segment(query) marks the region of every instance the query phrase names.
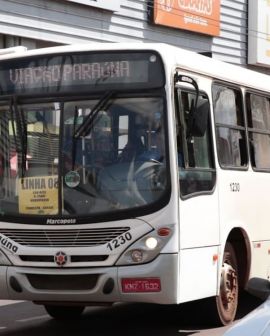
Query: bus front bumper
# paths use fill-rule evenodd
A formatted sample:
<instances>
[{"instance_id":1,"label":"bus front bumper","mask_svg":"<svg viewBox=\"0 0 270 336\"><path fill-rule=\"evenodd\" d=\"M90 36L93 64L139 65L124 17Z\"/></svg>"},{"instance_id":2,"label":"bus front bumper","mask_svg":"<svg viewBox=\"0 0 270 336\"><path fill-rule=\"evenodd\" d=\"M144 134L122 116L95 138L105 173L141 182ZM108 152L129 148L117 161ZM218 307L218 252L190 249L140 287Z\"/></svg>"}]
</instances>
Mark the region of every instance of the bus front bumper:
<instances>
[{"instance_id":1,"label":"bus front bumper","mask_svg":"<svg viewBox=\"0 0 270 336\"><path fill-rule=\"evenodd\" d=\"M177 286L179 262L177 254L161 254L155 260L150 263L142 265L122 266L115 267L75 268L69 269L64 267L55 269L8 266L0 266L0 299L17 300L25 300L37 302L74 303L80 303L83 305L89 305L118 302L145 302L163 304L169 304L178 303L178 290ZM144 286L136 286L139 284L147 284Z\"/></svg>"}]
</instances>

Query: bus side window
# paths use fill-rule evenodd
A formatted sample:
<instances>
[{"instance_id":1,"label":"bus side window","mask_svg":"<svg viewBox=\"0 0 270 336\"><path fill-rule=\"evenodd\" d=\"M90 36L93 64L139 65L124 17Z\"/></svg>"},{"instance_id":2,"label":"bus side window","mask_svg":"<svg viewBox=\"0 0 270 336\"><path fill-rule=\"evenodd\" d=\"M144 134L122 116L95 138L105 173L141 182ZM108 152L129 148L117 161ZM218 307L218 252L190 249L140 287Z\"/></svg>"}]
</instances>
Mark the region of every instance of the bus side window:
<instances>
[{"instance_id":1,"label":"bus side window","mask_svg":"<svg viewBox=\"0 0 270 336\"><path fill-rule=\"evenodd\" d=\"M246 97L246 101L248 122L248 135L250 147L251 163L253 168L257 169L266 170L270 170L270 154L269 156L270 148L270 107L269 98L257 95L251 93L247 93Z\"/></svg>"},{"instance_id":2,"label":"bus side window","mask_svg":"<svg viewBox=\"0 0 270 336\"><path fill-rule=\"evenodd\" d=\"M247 155L247 149L245 131L244 115L243 110L242 98L240 90L228 87L224 85L215 84L213 87L213 100L215 121L216 129L217 145L218 157L221 167L226 168L235 168L246 167L248 158Z\"/></svg>"},{"instance_id":3,"label":"bus side window","mask_svg":"<svg viewBox=\"0 0 270 336\"><path fill-rule=\"evenodd\" d=\"M208 192L213 189L215 182L215 172L213 154L213 149L211 136L209 110L209 103L208 98L204 95L200 95L198 101L198 112L200 112L200 107L205 106L208 110L208 120L206 130L204 134L200 136L195 136L187 134L190 111L195 100L195 93L191 92L178 90L178 114L176 119L177 121L177 141L178 161L180 184L180 190L181 196L185 196L200 192Z\"/></svg>"}]
</instances>

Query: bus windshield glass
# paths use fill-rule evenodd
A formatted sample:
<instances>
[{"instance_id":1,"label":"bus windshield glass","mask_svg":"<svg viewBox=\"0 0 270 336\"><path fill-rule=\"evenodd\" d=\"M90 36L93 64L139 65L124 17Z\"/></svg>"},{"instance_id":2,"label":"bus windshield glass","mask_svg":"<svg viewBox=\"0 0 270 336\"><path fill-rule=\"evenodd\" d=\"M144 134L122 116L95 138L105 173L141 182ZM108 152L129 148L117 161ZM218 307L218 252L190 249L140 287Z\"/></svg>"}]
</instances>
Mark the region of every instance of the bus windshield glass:
<instances>
[{"instance_id":1,"label":"bus windshield glass","mask_svg":"<svg viewBox=\"0 0 270 336\"><path fill-rule=\"evenodd\" d=\"M97 92L96 84L88 83L89 94L84 92L84 82L74 85L69 95L44 94L45 86L36 86L39 93L29 98L28 93L33 89L25 82L26 78L20 80L25 86L18 87L6 85L6 94L1 101L0 110L0 212L2 216L31 218L38 215L40 219L55 216L64 216L81 219L109 215L115 213L122 213L144 211L152 207L159 207L168 195L169 181L167 169L166 112L163 87L156 88L157 82L149 83L150 74L145 74L146 78L139 82L137 78L130 78L128 83L121 88L122 83L118 82L117 86L113 83L114 79L105 79ZM68 90L67 84L64 89L52 85L48 90ZM105 84L106 80L111 81L111 85ZM164 78L160 78L160 87Z\"/></svg>"}]
</instances>

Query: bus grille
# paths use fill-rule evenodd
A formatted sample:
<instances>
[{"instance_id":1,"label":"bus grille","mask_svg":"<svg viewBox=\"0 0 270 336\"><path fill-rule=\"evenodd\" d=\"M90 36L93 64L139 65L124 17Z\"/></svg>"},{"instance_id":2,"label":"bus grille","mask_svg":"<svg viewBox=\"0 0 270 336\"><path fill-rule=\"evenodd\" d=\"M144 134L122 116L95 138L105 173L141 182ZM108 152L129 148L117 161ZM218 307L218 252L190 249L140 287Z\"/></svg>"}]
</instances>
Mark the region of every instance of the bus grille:
<instances>
[{"instance_id":1,"label":"bus grille","mask_svg":"<svg viewBox=\"0 0 270 336\"><path fill-rule=\"evenodd\" d=\"M25 230L11 229L0 229L0 233L4 235L20 245L38 247L87 247L101 245L105 244L116 238L131 229L128 227L113 227L111 228L102 228L84 229L76 230L78 229L66 230L31 230L23 229Z\"/></svg>"},{"instance_id":2,"label":"bus grille","mask_svg":"<svg viewBox=\"0 0 270 336\"><path fill-rule=\"evenodd\" d=\"M107 255L71 255L69 260L73 263L80 262L102 262L107 260L109 256ZM38 263L46 262L55 263L54 256L48 255L34 255L36 256L30 255L19 255L20 259L25 262L40 262Z\"/></svg>"},{"instance_id":3,"label":"bus grille","mask_svg":"<svg viewBox=\"0 0 270 336\"><path fill-rule=\"evenodd\" d=\"M99 276L95 274L83 275L82 274L78 275L59 275L37 274L27 274L27 277L32 287L36 289L43 290L55 290L59 291L64 290L89 290L93 289L96 285Z\"/></svg>"}]
</instances>

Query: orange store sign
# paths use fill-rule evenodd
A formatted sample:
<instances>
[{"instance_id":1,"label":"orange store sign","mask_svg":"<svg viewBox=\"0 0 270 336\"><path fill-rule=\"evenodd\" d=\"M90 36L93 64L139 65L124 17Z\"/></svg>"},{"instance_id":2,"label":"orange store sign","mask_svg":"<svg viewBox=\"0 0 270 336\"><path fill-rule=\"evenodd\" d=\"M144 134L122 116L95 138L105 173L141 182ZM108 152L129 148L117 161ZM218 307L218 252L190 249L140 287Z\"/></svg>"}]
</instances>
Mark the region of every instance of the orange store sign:
<instances>
[{"instance_id":1,"label":"orange store sign","mask_svg":"<svg viewBox=\"0 0 270 336\"><path fill-rule=\"evenodd\" d=\"M171 27L188 30L205 34L215 36L219 35L220 31L220 0L154 0L153 17L153 23Z\"/></svg>"}]
</instances>

